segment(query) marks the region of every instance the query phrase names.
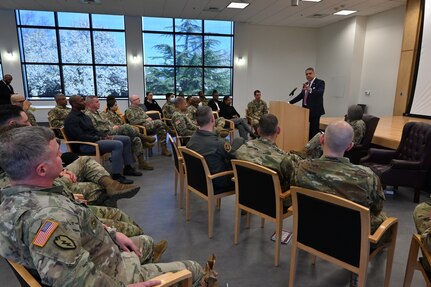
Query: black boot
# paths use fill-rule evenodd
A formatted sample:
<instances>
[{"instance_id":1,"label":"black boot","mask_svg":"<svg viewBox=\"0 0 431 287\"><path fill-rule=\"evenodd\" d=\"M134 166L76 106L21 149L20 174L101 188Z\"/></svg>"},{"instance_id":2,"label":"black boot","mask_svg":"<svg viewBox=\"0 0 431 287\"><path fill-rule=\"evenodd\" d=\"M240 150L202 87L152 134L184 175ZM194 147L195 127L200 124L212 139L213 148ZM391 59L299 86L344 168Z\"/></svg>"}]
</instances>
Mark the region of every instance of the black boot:
<instances>
[{"instance_id":1,"label":"black boot","mask_svg":"<svg viewBox=\"0 0 431 287\"><path fill-rule=\"evenodd\" d=\"M118 174L112 174L112 179L117 181L123 184L133 184L133 180L128 179L123 176L124 175Z\"/></svg>"},{"instance_id":2,"label":"black boot","mask_svg":"<svg viewBox=\"0 0 431 287\"><path fill-rule=\"evenodd\" d=\"M123 174L128 176L140 176L143 174L132 167L133 166L128 165L124 167Z\"/></svg>"}]
</instances>

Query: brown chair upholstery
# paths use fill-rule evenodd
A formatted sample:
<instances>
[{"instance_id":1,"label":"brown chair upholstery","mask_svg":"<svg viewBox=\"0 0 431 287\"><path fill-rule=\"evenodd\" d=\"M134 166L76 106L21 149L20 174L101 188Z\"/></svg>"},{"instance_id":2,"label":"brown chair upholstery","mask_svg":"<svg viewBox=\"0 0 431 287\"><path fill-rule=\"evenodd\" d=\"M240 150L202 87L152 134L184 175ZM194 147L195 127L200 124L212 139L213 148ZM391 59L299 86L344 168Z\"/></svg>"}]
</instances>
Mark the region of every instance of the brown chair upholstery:
<instances>
[{"instance_id":1,"label":"brown chair upholstery","mask_svg":"<svg viewBox=\"0 0 431 287\"><path fill-rule=\"evenodd\" d=\"M243 210L247 212L247 228L249 228L250 222L250 214L256 215L261 217L261 227L263 227L265 219L275 223L276 234L275 251L274 265L278 266L279 262L281 238L283 226L283 220L293 214L291 211L283 211L283 201L290 196L290 191L282 192L279 178L277 172L257 164L240 160L232 160L234 176L236 198L235 205L235 223L234 244L238 244L238 240L240 217L240 211Z\"/></svg>"},{"instance_id":2,"label":"brown chair upholstery","mask_svg":"<svg viewBox=\"0 0 431 287\"><path fill-rule=\"evenodd\" d=\"M386 272L384 286L389 287L396 241L398 222L396 218L390 217L381 224L374 234L370 234L370 213L368 208L332 194L296 187L291 187L293 218L293 234L290 269L289 287L293 287L295 278L297 252L299 248L313 255L313 263L315 263L316 256L337 265L354 273L358 274L358 287L364 287L366 282L368 262L387 246ZM387 243L380 242L385 233L390 239ZM370 250L370 244L375 244L377 247Z\"/></svg>"},{"instance_id":3,"label":"brown chair upholstery","mask_svg":"<svg viewBox=\"0 0 431 287\"><path fill-rule=\"evenodd\" d=\"M420 190L426 188L428 175L430 177L431 161L431 124L416 122L410 122L405 125L403 129L401 141L396 151L390 150L370 149L367 157L361 159L360 163L371 168L380 178L383 185L401 186L405 186L414 188L414 202L419 202Z\"/></svg>"},{"instance_id":4,"label":"brown chair upholstery","mask_svg":"<svg viewBox=\"0 0 431 287\"><path fill-rule=\"evenodd\" d=\"M419 270L423 276L427 286L431 286L431 275L424 267L424 263L430 265L431 261L431 255L425 247L422 242L419 234L413 234L411 241L410 249L407 263L403 287L410 287L413 277L415 270ZM419 259L419 249L422 251L423 257Z\"/></svg>"},{"instance_id":5,"label":"brown chair upholstery","mask_svg":"<svg viewBox=\"0 0 431 287\"><path fill-rule=\"evenodd\" d=\"M344 156L349 158L351 162L355 164L359 164L361 158L366 156L370 148L372 139L373 137L380 118L375 116L369 115L363 115L362 120L365 122L366 128L365 134L360 144L354 146L351 150L346 152Z\"/></svg>"}]
</instances>

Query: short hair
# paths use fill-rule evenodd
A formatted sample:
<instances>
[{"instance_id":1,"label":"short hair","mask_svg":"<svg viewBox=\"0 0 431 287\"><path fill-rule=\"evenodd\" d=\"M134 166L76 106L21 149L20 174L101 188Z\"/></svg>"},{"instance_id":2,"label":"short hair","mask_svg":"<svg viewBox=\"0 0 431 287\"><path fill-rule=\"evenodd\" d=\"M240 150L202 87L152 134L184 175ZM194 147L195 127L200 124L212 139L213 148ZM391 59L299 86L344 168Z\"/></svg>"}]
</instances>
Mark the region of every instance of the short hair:
<instances>
[{"instance_id":1,"label":"short hair","mask_svg":"<svg viewBox=\"0 0 431 287\"><path fill-rule=\"evenodd\" d=\"M166 100L170 98L173 94L174 93L169 92L168 94L167 92L165 96Z\"/></svg>"},{"instance_id":2,"label":"short hair","mask_svg":"<svg viewBox=\"0 0 431 287\"><path fill-rule=\"evenodd\" d=\"M254 93L255 96L257 93L261 93L261 91L259 90L255 90Z\"/></svg>"},{"instance_id":3,"label":"short hair","mask_svg":"<svg viewBox=\"0 0 431 287\"><path fill-rule=\"evenodd\" d=\"M315 72L314 68L313 67L309 67L304 71L311 71Z\"/></svg>"},{"instance_id":4,"label":"short hair","mask_svg":"<svg viewBox=\"0 0 431 287\"><path fill-rule=\"evenodd\" d=\"M324 144L329 148L332 152L343 153L352 142L353 138L353 129L350 124L344 121L336 121L338 122L331 123L325 130L324 138L325 140Z\"/></svg>"},{"instance_id":5,"label":"short hair","mask_svg":"<svg viewBox=\"0 0 431 287\"><path fill-rule=\"evenodd\" d=\"M197 108L196 115L196 120L198 125L200 126L204 126L210 123L212 115L212 111L211 107L207 106L201 106Z\"/></svg>"},{"instance_id":6,"label":"short hair","mask_svg":"<svg viewBox=\"0 0 431 287\"><path fill-rule=\"evenodd\" d=\"M347 119L352 121L361 120L363 117L363 110L361 106L357 105L353 105L349 106L347 114Z\"/></svg>"},{"instance_id":7,"label":"short hair","mask_svg":"<svg viewBox=\"0 0 431 287\"><path fill-rule=\"evenodd\" d=\"M73 106L77 101L79 97L82 97L78 95L74 95L69 98L69 103L73 108Z\"/></svg>"},{"instance_id":8,"label":"short hair","mask_svg":"<svg viewBox=\"0 0 431 287\"><path fill-rule=\"evenodd\" d=\"M269 136L275 134L277 130L278 124L278 120L276 116L272 114L266 114L262 115L259 121L259 133L263 136Z\"/></svg>"},{"instance_id":9,"label":"short hair","mask_svg":"<svg viewBox=\"0 0 431 287\"><path fill-rule=\"evenodd\" d=\"M85 99L86 104L91 103L92 103L95 98L99 98L95 95L89 95L91 96L86 96Z\"/></svg>"},{"instance_id":10,"label":"short hair","mask_svg":"<svg viewBox=\"0 0 431 287\"><path fill-rule=\"evenodd\" d=\"M21 112L24 112L22 108L19 106L8 104L6 105L0 105L0 126L2 126L7 125L10 120L13 120L21 118Z\"/></svg>"},{"instance_id":11,"label":"short hair","mask_svg":"<svg viewBox=\"0 0 431 287\"><path fill-rule=\"evenodd\" d=\"M0 138L0 166L12 180L20 180L25 179L34 174L36 168L39 163L44 160L49 152L49 142L55 138L54 134L48 127L34 126L28 126L24 127L12 129L2 134Z\"/></svg>"},{"instance_id":12,"label":"short hair","mask_svg":"<svg viewBox=\"0 0 431 287\"><path fill-rule=\"evenodd\" d=\"M212 95L218 94L219 93L215 88L212 92Z\"/></svg>"},{"instance_id":13,"label":"short hair","mask_svg":"<svg viewBox=\"0 0 431 287\"><path fill-rule=\"evenodd\" d=\"M224 96L223 98L223 102L224 102L231 97L229 96Z\"/></svg>"},{"instance_id":14,"label":"short hair","mask_svg":"<svg viewBox=\"0 0 431 287\"><path fill-rule=\"evenodd\" d=\"M66 96L62 93L58 93L54 95L54 99L57 101L59 97L64 96L64 97Z\"/></svg>"},{"instance_id":15,"label":"short hair","mask_svg":"<svg viewBox=\"0 0 431 287\"><path fill-rule=\"evenodd\" d=\"M185 99L182 97L177 97L174 101L174 105L176 108L180 106L181 103L185 102Z\"/></svg>"}]
</instances>

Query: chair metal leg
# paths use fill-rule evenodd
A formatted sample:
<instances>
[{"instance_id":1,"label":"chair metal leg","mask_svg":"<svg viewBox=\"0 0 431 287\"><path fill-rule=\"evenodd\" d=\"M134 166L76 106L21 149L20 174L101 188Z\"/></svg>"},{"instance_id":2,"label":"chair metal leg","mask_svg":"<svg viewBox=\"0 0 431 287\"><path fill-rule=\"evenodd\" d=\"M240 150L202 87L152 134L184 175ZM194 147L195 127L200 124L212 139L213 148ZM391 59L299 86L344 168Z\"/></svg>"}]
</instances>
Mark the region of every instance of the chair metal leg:
<instances>
[{"instance_id":1,"label":"chair metal leg","mask_svg":"<svg viewBox=\"0 0 431 287\"><path fill-rule=\"evenodd\" d=\"M419 252L419 245L417 241L412 236L408 258L405 274L404 280L403 287L410 287L412 281Z\"/></svg>"}]
</instances>

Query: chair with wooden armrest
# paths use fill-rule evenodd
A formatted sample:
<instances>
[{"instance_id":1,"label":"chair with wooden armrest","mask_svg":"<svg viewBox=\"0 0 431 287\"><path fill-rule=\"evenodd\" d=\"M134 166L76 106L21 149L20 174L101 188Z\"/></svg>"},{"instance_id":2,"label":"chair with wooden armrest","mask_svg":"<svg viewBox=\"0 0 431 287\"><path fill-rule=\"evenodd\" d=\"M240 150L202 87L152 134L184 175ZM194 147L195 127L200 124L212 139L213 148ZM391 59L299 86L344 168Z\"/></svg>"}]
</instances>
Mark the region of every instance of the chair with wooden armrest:
<instances>
[{"instance_id":1,"label":"chair with wooden armrest","mask_svg":"<svg viewBox=\"0 0 431 287\"><path fill-rule=\"evenodd\" d=\"M177 131L175 127L173 126L174 135L172 136L176 138L176 144L178 147L182 146L186 146L191 137L192 136L180 136Z\"/></svg>"},{"instance_id":2,"label":"chair with wooden armrest","mask_svg":"<svg viewBox=\"0 0 431 287\"><path fill-rule=\"evenodd\" d=\"M168 135L168 140L171 146L172 151L173 155L174 165L174 178L175 186L174 193L176 196L178 187L178 183L179 181L180 199L180 209L184 208L183 207L184 189L184 181L185 175L184 166L184 162L181 154L171 135Z\"/></svg>"},{"instance_id":3,"label":"chair with wooden armrest","mask_svg":"<svg viewBox=\"0 0 431 287\"><path fill-rule=\"evenodd\" d=\"M240 225L240 211L247 211L247 228L249 228L250 222L250 214L256 215L261 217L261 227L263 227L265 219L275 223L276 235L274 265L278 267L279 263L280 247L283 224L283 220L292 215L292 211L284 210L283 205L283 201L290 196L290 191L282 192L279 177L276 171L272 170L261 165L241 160L232 160L234 174L235 190L236 195L235 206L235 223L234 244L238 244L238 237Z\"/></svg>"},{"instance_id":4,"label":"chair with wooden armrest","mask_svg":"<svg viewBox=\"0 0 431 287\"><path fill-rule=\"evenodd\" d=\"M171 286L186 287L191 287L193 283L192 280L192 274L189 270L185 269L180 271L174 272L169 272L156 277L149 280L160 280L162 283L154 287L167 287Z\"/></svg>"},{"instance_id":5,"label":"chair with wooden armrest","mask_svg":"<svg viewBox=\"0 0 431 287\"><path fill-rule=\"evenodd\" d=\"M90 156L94 157L97 162L101 164L106 157L109 157L110 153L101 154L99 146L98 144L93 142L75 141L71 141L69 140L67 135L65 131L63 126L61 129L60 127L61 134L62 134L64 139L64 143L66 146L68 151L74 153L79 156ZM94 147L95 151L94 153L84 153L80 151L79 146L80 145L86 145Z\"/></svg>"},{"instance_id":6,"label":"chair with wooden armrest","mask_svg":"<svg viewBox=\"0 0 431 287\"><path fill-rule=\"evenodd\" d=\"M358 274L358 287L364 287L366 283L368 262L387 246L386 270L384 286L389 287L398 225L398 219L391 217L386 219L373 234L370 234L370 212L368 208L343 198L323 192L292 186L291 191L293 214L293 236L290 269L289 287L293 287L295 278L297 253L298 249L304 250L312 255L315 263L315 256L337 265L354 273ZM381 240L384 235L388 237L389 241ZM369 249L372 243L374 248Z\"/></svg>"},{"instance_id":7,"label":"chair with wooden armrest","mask_svg":"<svg viewBox=\"0 0 431 287\"><path fill-rule=\"evenodd\" d=\"M219 189L215 189L213 183L214 179L224 176L233 176L233 171L226 171L214 174L210 173L208 166L204 157L196 152L185 147L179 147L179 150L182 155L185 164L186 186L186 220L190 221L190 193L193 193L199 197L207 201L208 205L208 236L210 239L213 235L213 221L215 204L217 203L217 207L220 208L221 198L235 194L234 193L234 187L228 187Z\"/></svg>"},{"instance_id":8,"label":"chair with wooden armrest","mask_svg":"<svg viewBox=\"0 0 431 287\"><path fill-rule=\"evenodd\" d=\"M229 138L231 144L233 141L235 130L235 125L233 121L226 119L225 120L225 128L228 130L229 134ZM216 111L214 111L212 112L215 119L216 119L220 118L219 113Z\"/></svg>"},{"instance_id":9,"label":"chair with wooden armrest","mask_svg":"<svg viewBox=\"0 0 431 287\"><path fill-rule=\"evenodd\" d=\"M7 260L5 259L17 278L17 279L22 287L41 287L46 286L41 283L41 280L38 274L34 269L31 273L29 269L28 269L22 265L15 262L11 260Z\"/></svg>"},{"instance_id":10,"label":"chair with wooden armrest","mask_svg":"<svg viewBox=\"0 0 431 287\"><path fill-rule=\"evenodd\" d=\"M423 276L427 286L431 286L431 272L425 269L424 266L426 264L429 266L431 263L431 254L424 245L419 234L413 234L411 241L410 249L406 268L404 282L402 287L410 287L413 277L415 270L419 270ZM419 250L422 250L423 258L418 258L419 254Z\"/></svg>"}]
</instances>

